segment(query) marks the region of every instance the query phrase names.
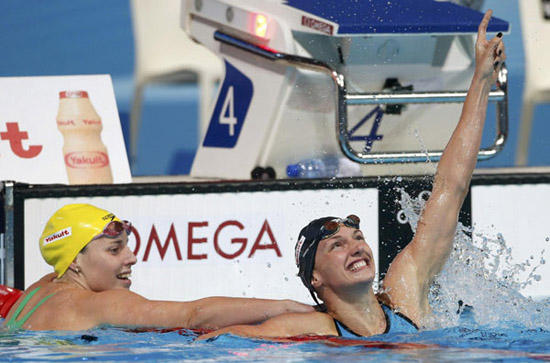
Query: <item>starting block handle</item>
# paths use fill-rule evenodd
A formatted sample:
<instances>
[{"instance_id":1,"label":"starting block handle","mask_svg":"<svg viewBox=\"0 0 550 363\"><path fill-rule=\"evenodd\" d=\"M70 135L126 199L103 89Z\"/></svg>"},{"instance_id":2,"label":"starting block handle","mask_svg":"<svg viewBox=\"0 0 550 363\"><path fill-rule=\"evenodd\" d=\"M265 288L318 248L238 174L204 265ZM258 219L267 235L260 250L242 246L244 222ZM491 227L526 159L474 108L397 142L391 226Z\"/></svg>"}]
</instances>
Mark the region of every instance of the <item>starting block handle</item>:
<instances>
[{"instance_id":1,"label":"starting block handle","mask_svg":"<svg viewBox=\"0 0 550 363\"><path fill-rule=\"evenodd\" d=\"M347 115L347 105L403 104L436 103L463 103L468 92L464 91L451 92L447 91L439 92L415 92L348 94L344 75L335 70L327 64L318 60L284 53L265 47L260 47L249 42L220 31L215 31L214 38L218 41L281 64L312 70L329 75L335 85L337 92L336 108L337 130L337 137L341 150L349 159L362 164L403 163L414 163L430 161L438 162L444 150L405 152L373 152L365 153L354 150L350 145ZM496 137L491 147L481 149L478 153L478 160L486 160L493 157L502 150L506 142L508 133L508 111L507 70L504 63L498 76L497 89L489 92L489 102L495 102L497 107Z\"/></svg>"}]
</instances>

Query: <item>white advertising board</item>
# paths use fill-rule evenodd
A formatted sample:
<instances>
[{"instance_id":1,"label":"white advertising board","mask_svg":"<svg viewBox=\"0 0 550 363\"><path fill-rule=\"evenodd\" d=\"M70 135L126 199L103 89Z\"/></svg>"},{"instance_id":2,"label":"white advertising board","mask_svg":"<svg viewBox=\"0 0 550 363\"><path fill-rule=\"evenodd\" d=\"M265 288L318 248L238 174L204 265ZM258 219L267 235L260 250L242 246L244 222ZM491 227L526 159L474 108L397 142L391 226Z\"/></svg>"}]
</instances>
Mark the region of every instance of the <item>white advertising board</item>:
<instances>
[{"instance_id":1,"label":"white advertising board","mask_svg":"<svg viewBox=\"0 0 550 363\"><path fill-rule=\"evenodd\" d=\"M88 75L83 76L19 77L0 78L0 180L12 180L20 182L39 184L70 183L66 164L73 160L73 164L80 163L76 168L82 172L84 163L88 166L95 161L100 161L91 167L97 169L99 164L103 169L110 167L112 174L112 183L128 183L132 181L111 79L109 75ZM95 157L74 157L78 153L72 152L73 159L63 152L64 136L58 128L56 120L60 104L60 92L73 91L79 90L86 92L102 123L101 140L108 151L99 153L95 151ZM86 143L81 140L74 142L77 149ZM100 122L94 120L88 122Z\"/></svg>"},{"instance_id":2,"label":"white advertising board","mask_svg":"<svg viewBox=\"0 0 550 363\"><path fill-rule=\"evenodd\" d=\"M472 218L474 230L474 243L480 245L484 237L496 240L500 234L511 251L513 259L510 263L519 264L529 260L530 266L518 276L521 282L526 280L533 267L539 265L534 274L541 276L541 280L525 287L521 292L526 296L537 298L548 297L550 289L550 264L540 264L541 258L548 261L550 252L550 229L548 207L550 203L550 184L525 184L523 185L502 185L472 186L471 190L472 200Z\"/></svg>"},{"instance_id":3,"label":"white advertising board","mask_svg":"<svg viewBox=\"0 0 550 363\"><path fill-rule=\"evenodd\" d=\"M297 268L294 261L294 246L300 229L312 219L329 215L344 217L352 213L361 217L361 228L374 253L375 260L378 260L378 190L366 189L301 190L144 196L29 199L25 201L24 229L25 241L25 287L53 269L42 260L38 246L38 239L47 220L59 207L74 202L94 204L132 222L136 232L130 238L130 247L136 254L138 261L132 272L132 290L152 299L175 300L188 300L211 296L286 298L312 303L310 295L297 276Z\"/></svg>"}]
</instances>

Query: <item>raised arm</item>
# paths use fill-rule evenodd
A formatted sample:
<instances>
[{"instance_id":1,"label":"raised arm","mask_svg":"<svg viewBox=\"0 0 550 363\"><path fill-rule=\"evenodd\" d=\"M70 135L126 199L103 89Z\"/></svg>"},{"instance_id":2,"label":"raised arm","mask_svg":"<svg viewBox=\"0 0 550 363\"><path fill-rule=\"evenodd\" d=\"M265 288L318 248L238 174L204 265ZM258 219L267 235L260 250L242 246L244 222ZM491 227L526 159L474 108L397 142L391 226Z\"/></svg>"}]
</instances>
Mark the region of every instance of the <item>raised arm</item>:
<instances>
[{"instance_id":1,"label":"raised arm","mask_svg":"<svg viewBox=\"0 0 550 363\"><path fill-rule=\"evenodd\" d=\"M310 306L289 300L274 300L243 298L212 297L188 302L177 302L148 300L141 296L126 290L111 290L93 294L81 300L83 312L87 312L90 316L92 326L105 324L123 326L183 327L193 329L215 329L236 324L249 324L261 322L277 315L290 312L311 312L315 310Z\"/></svg>"},{"instance_id":2,"label":"raised arm","mask_svg":"<svg viewBox=\"0 0 550 363\"><path fill-rule=\"evenodd\" d=\"M488 10L479 26L476 45L475 70L458 125L454 131L445 149L438 165L431 194L418 223L417 230L412 242L398 255L392 264L384 281L384 286L392 290L388 292L393 304L406 310L406 315L417 321L424 314L430 311L428 300L429 288L434 278L441 270L451 251L457 225L459 211L467 194L473 171L476 165L478 152L480 147L490 88L495 82L505 57L501 33L490 40L486 40L486 29L493 11Z\"/></svg>"}]
</instances>

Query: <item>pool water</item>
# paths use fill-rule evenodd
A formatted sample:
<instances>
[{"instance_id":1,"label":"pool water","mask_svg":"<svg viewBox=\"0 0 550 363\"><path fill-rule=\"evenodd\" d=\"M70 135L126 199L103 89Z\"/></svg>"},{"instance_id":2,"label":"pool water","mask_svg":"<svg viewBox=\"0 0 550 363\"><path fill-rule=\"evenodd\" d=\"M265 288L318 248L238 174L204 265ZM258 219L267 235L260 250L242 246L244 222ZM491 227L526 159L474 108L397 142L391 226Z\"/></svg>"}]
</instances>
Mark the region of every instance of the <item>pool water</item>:
<instances>
[{"instance_id":1,"label":"pool water","mask_svg":"<svg viewBox=\"0 0 550 363\"><path fill-rule=\"evenodd\" d=\"M459 224L456 235L454 249L442 272L438 275L430 293L430 301L434 311L433 327L414 334L390 334L352 340L334 338L327 340L305 340L269 341L225 335L209 341L196 341L198 334L184 329L168 330L134 330L119 328L99 328L81 332L58 332L0 331L0 361L242 361L305 361L309 362L340 361L348 359L391 362L430 361L436 362L491 361L550 361L550 299L536 301L519 294L520 289L527 284L532 284L542 279L536 273L538 267L545 263L544 252L529 261L514 263L503 236L494 239L483 237L480 243L473 243L471 236L477 233ZM414 199L403 192L400 203L414 231L424 202L422 198ZM527 279L518 277L529 271Z\"/></svg>"},{"instance_id":2,"label":"pool water","mask_svg":"<svg viewBox=\"0 0 550 363\"><path fill-rule=\"evenodd\" d=\"M273 361L304 361L308 362L353 359L364 361L511 361L529 361L550 360L550 332L542 329L525 329L518 326L472 327L458 326L450 328L425 331L415 334L377 336L353 341L341 340L342 344L351 343L355 346L338 346L336 338L327 343L313 341L307 342L275 342L224 335L212 341L195 341L196 335L186 330L179 330L168 332L137 332L116 328L95 329L84 332L31 332L25 331L0 333L0 361L86 361L90 360L111 361ZM394 343L385 345L379 342Z\"/></svg>"}]
</instances>

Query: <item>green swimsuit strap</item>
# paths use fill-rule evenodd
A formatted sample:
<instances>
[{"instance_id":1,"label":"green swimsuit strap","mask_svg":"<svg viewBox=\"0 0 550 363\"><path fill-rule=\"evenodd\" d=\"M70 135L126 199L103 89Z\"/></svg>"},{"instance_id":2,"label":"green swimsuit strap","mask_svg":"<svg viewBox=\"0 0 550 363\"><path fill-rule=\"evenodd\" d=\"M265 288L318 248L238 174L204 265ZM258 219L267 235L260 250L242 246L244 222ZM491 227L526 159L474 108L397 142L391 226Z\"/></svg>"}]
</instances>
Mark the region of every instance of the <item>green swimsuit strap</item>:
<instances>
[{"instance_id":1,"label":"green swimsuit strap","mask_svg":"<svg viewBox=\"0 0 550 363\"><path fill-rule=\"evenodd\" d=\"M45 297L38 302L22 319L16 320L30 299L39 291L41 287L37 287L27 295L19 305L14 314L11 318L6 324L9 328L16 329L20 329L27 320L34 312L37 308L41 306L44 302L54 295L55 293L50 294Z\"/></svg>"}]
</instances>

